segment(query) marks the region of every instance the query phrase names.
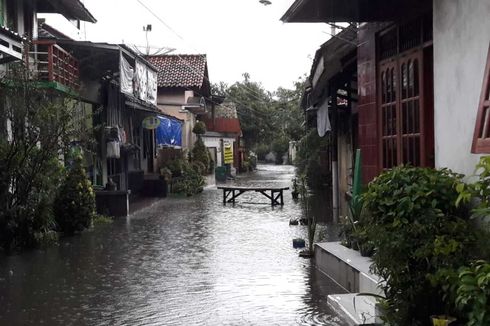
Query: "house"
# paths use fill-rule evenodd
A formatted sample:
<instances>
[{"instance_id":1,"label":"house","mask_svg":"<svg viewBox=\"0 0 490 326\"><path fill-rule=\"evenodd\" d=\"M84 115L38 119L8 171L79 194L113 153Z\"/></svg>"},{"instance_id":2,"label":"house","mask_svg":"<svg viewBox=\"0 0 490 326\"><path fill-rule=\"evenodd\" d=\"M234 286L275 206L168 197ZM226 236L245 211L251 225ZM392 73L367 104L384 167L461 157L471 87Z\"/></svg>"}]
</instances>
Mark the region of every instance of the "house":
<instances>
[{"instance_id":1,"label":"house","mask_svg":"<svg viewBox=\"0 0 490 326\"><path fill-rule=\"evenodd\" d=\"M480 155L490 153L488 129L489 85L490 3L486 0L461 1L423 0L370 1L368 7L363 1L317 0L296 0L282 18L283 22L319 22L324 23L359 22L357 54L358 145L362 153L362 180L366 184L384 170L400 164L441 168L446 166L456 172L471 175Z\"/></svg>"},{"instance_id":2,"label":"house","mask_svg":"<svg viewBox=\"0 0 490 326\"><path fill-rule=\"evenodd\" d=\"M70 21L85 21L95 23L96 19L92 15L85 7L81 1L77 0L49 1L35 0L0 0L0 64L6 63L17 60L22 60L24 53L24 46L31 40L37 39L38 35L38 19L37 15L40 13L55 13L60 14Z\"/></svg>"},{"instance_id":3,"label":"house","mask_svg":"<svg viewBox=\"0 0 490 326\"><path fill-rule=\"evenodd\" d=\"M326 184L331 184L332 215L335 221L340 216L348 215L348 205L349 195L353 180L354 155L358 142L357 135L358 121L357 98L357 28L354 24L342 28L340 33L336 34L322 45L316 52L312 65L310 74L307 80L307 86L303 94L301 105L306 114L306 121L309 128L316 127L319 137L330 137L329 151L321 158L325 166L325 160L331 180Z\"/></svg>"},{"instance_id":4,"label":"house","mask_svg":"<svg viewBox=\"0 0 490 326\"><path fill-rule=\"evenodd\" d=\"M73 58L68 55L60 57L59 64L56 66L67 68L67 73L63 74L63 78L57 73L52 64L54 62L47 59L52 58L59 53L65 53L63 49L57 48L55 53L43 53L43 55L48 61L43 63L38 66L33 64L37 50L38 28L38 13L51 13L60 14L70 21L85 21L93 23L97 21L79 0L50 1L32 0L0 0L0 73L5 73L8 69L10 63L24 60L33 73L33 78L39 81L39 86L68 91L70 87L74 86L74 82L77 77L77 61L69 61ZM11 138L11 123L8 119L2 122L0 129L6 129L8 139ZM51 65L51 73L48 72L47 65ZM40 79L51 79L48 83Z\"/></svg>"},{"instance_id":5,"label":"house","mask_svg":"<svg viewBox=\"0 0 490 326\"><path fill-rule=\"evenodd\" d=\"M87 131L95 136L97 145L85 154L88 174L96 191L97 208L99 212L111 215L127 215L130 201L145 191L147 180L153 180L156 173L156 144L157 112L156 99L157 89L156 82L157 70L140 55L125 45L76 41L71 39L45 22L39 21L39 37L35 42L36 47L31 52L33 57L32 64L37 67L39 80L67 93L77 99L84 115L83 119L91 122Z\"/></svg>"},{"instance_id":6,"label":"house","mask_svg":"<svg viewBox=\"0 0 490 326\"><path fill-rule=\"evenodd\" d=\"M157 158L156 137L155 130L158 126L157 89L156 83L157 69L140 55L125 45L67 40L42 40L43 44L53 47L60 46L67 50L79 61L80 81L77 94L79 99L83 104L99 130L95 132L98 145L94 154L88 157L88 172L96 189L97 208L100 212L112 215L128 215L130 200L144 192L147 180L153 180L158 171L156 167Z\"/></svg>"},{"instance_id":7,"label":"house","mask_svg":"<svg viewBox=\"0 0 490 326\"><path fill-rule=\"evenodd\" d=\"M198 117L207 113L211 104L211 90L208 72L206 55L197 54L195 55L167 55L147 56L147 60L156 67L158 68L158 90L157 105L161 112L167 115L178 119L183 122L182 131L182 139L180 148L186 153L192 150L194 144L197 138L192 132L194 126Z\"/></svg>"},{"instance_id":8,"label":"house","mask_svg":"<svg viewBox=\"0 0 490 326\"><path fill-rule=\"evenodd\" d=\"M213 105L217 102L216 95L210 112L200 118L206 125L207 132L202 137L205 145L208 149L217 167L228 165L237 171L241 168L244 157L243 156L244 152L240 145L242 134L235 104L231 102L224 102L217 105Z\"/></svg>"}]
</instances>

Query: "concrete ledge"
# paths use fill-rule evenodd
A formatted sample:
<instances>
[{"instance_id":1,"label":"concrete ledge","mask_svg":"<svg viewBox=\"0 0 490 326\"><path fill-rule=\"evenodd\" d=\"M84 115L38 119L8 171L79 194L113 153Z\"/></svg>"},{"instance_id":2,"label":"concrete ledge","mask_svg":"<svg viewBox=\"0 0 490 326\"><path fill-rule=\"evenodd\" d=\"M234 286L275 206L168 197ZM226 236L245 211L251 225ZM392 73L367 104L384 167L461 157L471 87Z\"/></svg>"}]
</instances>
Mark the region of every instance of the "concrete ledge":
<instances>
[{"instance_id":1,"label":"concrete ledge","mask_svg":"<svg viewBox=\"0 0 490 326\"><path fill-rule=\"evenodd\" d=\"M315 243L315 258L317 267L349 292L355 293L360 292L365 292L378 294L382 294L382 290L378 288L380 278L370 272L371 259L367 257L362 257L359 252L348 248L340 244L340 242L328 242L324 243Z\"/></svg>"},{"instance_id":2,"label":"concrete ledge","mask_svg":"<svg viewBox=\"0 0 490 326\"><path fill-rule=\"evenodd\" d=\"M329 295L327 299L328 305L345 321L351 326L364 325L376 325L375 309L376 299L368 296L356 296L358 294L350 293L348 294L337 294ZM355 301L355 308L354 305L354 299Z\"/></svg>"}]
</instances>

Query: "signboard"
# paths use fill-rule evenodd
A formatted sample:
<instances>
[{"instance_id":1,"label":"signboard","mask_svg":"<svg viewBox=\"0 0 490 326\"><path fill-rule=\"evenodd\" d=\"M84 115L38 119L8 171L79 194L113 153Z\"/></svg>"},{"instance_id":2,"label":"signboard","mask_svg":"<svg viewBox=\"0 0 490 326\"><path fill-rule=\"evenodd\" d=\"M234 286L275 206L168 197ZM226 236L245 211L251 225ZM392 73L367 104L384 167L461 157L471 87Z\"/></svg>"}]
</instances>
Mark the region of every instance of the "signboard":
<instances>
[{"instance_id":1,"label":"signboard","mask_svg":"<svg viewBox=\"0 0 490 326\"><path fill-rule=\"evenodd\" d=\"M142 122L142 125L144 129L148 129L152 130L157 128L160 124L160 120L155 116L148 116L150 117L146 117Z\"/></svg>"},{"instance_id":2,"label":"signboard","mask_svg":"<svg viewBox=\"0 0 490 326\"><path fill-rule=\"evenodd\" d=\"M233 162L233 147L231 142L225 142L224 145L224 164L232 164Z\"/></svg>"}]
</instances>

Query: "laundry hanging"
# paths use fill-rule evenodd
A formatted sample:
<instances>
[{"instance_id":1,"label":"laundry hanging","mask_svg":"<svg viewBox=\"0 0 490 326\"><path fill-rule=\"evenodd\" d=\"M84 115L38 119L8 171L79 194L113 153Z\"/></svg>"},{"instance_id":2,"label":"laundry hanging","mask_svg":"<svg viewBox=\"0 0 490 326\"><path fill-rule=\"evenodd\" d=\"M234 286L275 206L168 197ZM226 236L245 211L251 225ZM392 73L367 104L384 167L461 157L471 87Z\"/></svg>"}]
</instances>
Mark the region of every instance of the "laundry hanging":
<instances>
[{"instance_id":1,"label":"laundry hanging","mask_svg":"<svg viewBox=\"0 0 490 326\"><path fill-rule=\"evenodd\" d=\"M329 118L328 111L329 106L328 103L328 99L325 99L325 100L320 106L317 111L317 127L318 135L321 137L325 136L325 134L329 131L331 131L331 126Z\"/></svg>"},{"instance_id":2,"label":"laundry hanging","mask_svg":"<svg viewBox=\"0 0 490 326\"><path fill-rule=\"evenodd\" d=\"M132 66L130 64L124 57L122 53L120 55L120 91L123 93L130 94L128 95L133 95L133 86L134 70Z\"/></svg>"}]
</instances>

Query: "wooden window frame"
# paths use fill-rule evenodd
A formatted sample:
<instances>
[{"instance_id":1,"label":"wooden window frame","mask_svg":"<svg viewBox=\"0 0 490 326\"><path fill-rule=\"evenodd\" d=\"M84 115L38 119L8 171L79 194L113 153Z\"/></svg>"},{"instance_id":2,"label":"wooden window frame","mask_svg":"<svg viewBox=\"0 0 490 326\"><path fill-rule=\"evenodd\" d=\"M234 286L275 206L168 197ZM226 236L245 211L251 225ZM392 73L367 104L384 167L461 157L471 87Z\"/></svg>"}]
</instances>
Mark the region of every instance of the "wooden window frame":
<instances>
[{"instance_id":1,"label":"wooden window frame","mask_svg":"<svg viewBox=\"0 0 490 326\"><path fill-rule=\"evenodd\" d=\"M429 165L426 147L426 143L425 98L424 79L423 75L424 69L423 48L418 47L406 51L390 58L378 62L378 75L377 80L378 98L377 105L379 144L379 167L383 170L405 163L404 153L405 147L404 140L411 138L419 138L419 145L418 162L410 162L419 166L425 166ZM403 98L402 93L402 64L408 62L407 59L412 60L417 60L418 70L418 95ZM403 104L414 100L418 100L418 132L414 133L404 133L403 128L404 123ZM381 70L385 70L387 66L394 70L395 84L395 99L387 103L382 103L383 93ZM384 107L395 105L395 133L390 135L385 135L385 128L383 114ZM391 166L385 167L384 155L385 153L384 141L394 138L396 147L396 157L391 157Z\"/></svg>"},{"instance_id":2,"label":"wooden window frame","mask_svg":"<svg viewBox=\"0 0 490 326\"><path fill-rule=\"evenodd\" d=\"M484 76L482 84L482 88L478 107L478 111L475 126L472 145L471 153L480 154L490 154L490 130L487 129L490 128L490 43L489 46L484 73ZM484 132L487 135L483 135Z\"/></svg>"}]
</instances>

